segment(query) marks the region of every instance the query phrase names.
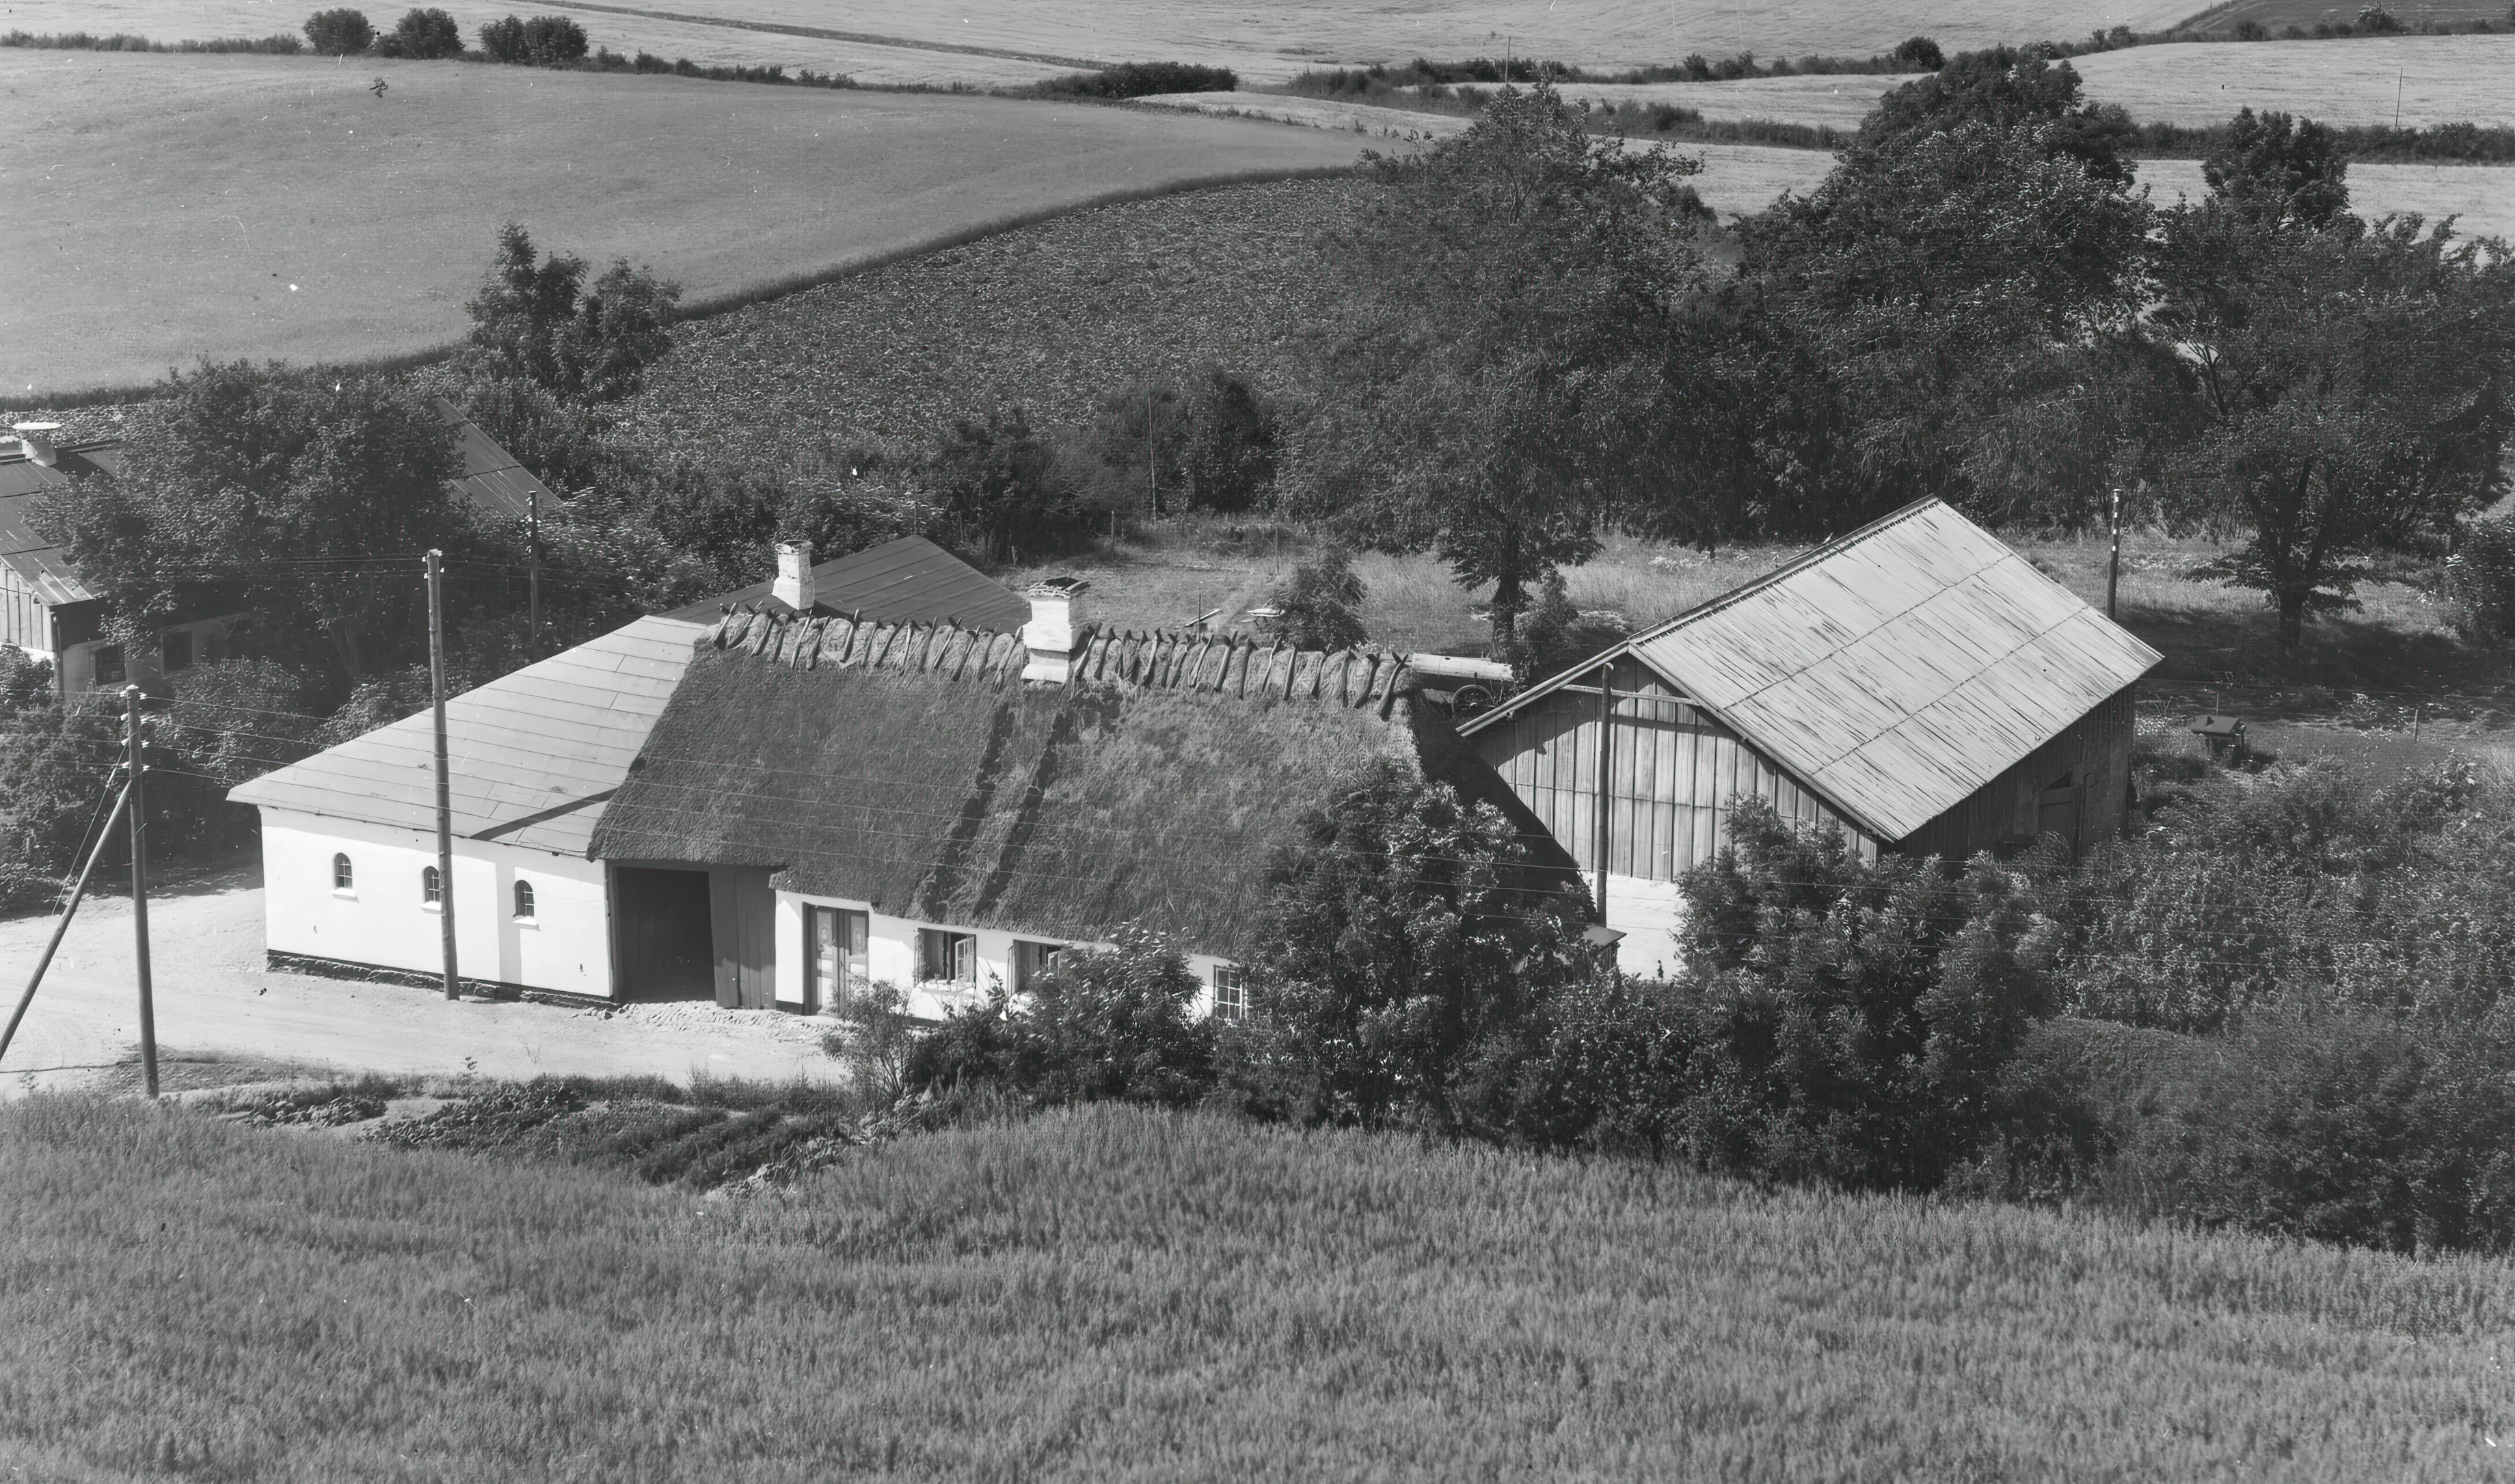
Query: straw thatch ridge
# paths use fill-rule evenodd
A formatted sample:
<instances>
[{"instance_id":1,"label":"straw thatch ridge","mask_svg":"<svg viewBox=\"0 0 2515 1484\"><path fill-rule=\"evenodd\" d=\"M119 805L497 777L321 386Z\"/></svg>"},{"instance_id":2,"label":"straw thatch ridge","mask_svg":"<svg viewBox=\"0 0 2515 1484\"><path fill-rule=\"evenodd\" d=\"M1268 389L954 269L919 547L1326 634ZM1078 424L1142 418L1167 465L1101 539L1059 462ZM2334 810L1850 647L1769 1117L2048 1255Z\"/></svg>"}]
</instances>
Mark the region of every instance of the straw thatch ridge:
<instances>
[{"instance_id":1,"label":"straw thatch ridge","mask_svg":"<svg viewBox=\"0 0 2515 1484\"><path fill-rule=\"evenodd\" d=\"M1139 688L1209 692L1240 698L1309 699L1355 708L1370 707L1386 720L1401 698L1416 693L1418 680L1402 655L1374 648L1304 650L1237 633L1085 628L1077 633L1073 680ZM881 623L850 616L800 616L781 608L728 604L709 634L706 644L804 670L865 668L1003 684L1019 679L1029 657L1019 635L944 623Z\"/></svg>"},{"instance_id":2,"label":"straw thatch ridge","mask_svg":"<svg viewBox=\"0 0 2515 1484\"><path fill-rule=\"evenodd\" d=\"M1243 959L1253 952L1271 861L1300 840L1301 819L1381 765L1452 782L1512 813L1549 870L1571 871L1542 828L1431 709L1418 706L1404 661L1379 651L1303 652L1240 637L1102 630L1083 639L1072 684L1020 683L1025 650L1015 636L936 624L886 625L734 609L696 641L697 654L598 828L590 854L600 859L771 869L775 886L941 926L1005 929L1058 941L1101 941L1132 922L1171 934L1191 950Z\"/></svg>"}]
</instances>

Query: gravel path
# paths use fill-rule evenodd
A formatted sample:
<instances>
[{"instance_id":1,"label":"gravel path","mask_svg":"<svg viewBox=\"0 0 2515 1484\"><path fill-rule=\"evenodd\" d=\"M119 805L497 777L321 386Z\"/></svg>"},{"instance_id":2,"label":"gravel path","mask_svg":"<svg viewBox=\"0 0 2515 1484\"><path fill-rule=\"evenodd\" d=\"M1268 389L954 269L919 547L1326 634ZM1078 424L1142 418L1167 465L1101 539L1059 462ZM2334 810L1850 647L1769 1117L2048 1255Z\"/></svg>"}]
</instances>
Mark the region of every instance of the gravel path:
<instances>
[{"instance_id":1,"label":"gravel path","mask_svg":"<svg viewBox=\"0 0 2515 1484\"><path fill-rule=\"evenodd\" d=\"M269 971L263 964L263 894L250 872L150 901L158 1042L166 1056L214 1054L395 1074L526 1078L542 1074L654 1075L684 1083L695 1074L758 1080L836 1080L839 1067L818 1049L822 1023L765 1010L727 1010L704 1002L643 1005L611 1010L468 1000L449 1006L433 990ZM85 903L0 1070L0 1099L40 1088L83 1087L137 1045L130 905L110 897ZM14 1002L53 926L49 917L0 921L0 1017Z\"/></svg>"}]
</instances>

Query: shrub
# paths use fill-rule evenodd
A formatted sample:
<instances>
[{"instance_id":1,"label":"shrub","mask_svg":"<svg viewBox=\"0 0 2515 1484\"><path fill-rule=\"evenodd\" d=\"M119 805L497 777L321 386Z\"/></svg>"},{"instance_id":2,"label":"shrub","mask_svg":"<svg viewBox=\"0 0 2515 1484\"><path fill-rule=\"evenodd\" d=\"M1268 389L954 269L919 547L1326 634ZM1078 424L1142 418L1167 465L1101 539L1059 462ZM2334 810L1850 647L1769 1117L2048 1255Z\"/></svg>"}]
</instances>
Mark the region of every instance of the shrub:
<instances>
[{"instance_id":1,"label":"shrub","mask_svg":"<svg viewBox=\"0 0 2515 1484\"><path fill-rule=\"evenodd\" d=\"M1105 510L1165 514L1166 504L1175 509L1186 505L1186 475L1183 457L1188 432L1188 401L1175 382L1156 378L1119 387L1100 397L1093 425L1080 443L1089 461L1093 502Z\"/></svg>"},{"instance_id":2,"label":"shrub","mask_svg":"<svg viewBox=\"0 0 2515 1484\"><path fill-rule=\"evenodd\" d=\"M1512 1082L1551 997L1605 970L1584 939L1587 899L1577 883L1538 869L1511 822L1490 804L1464 802L1452 787L1382 764L1304 820L1299 841L1272 863L1261 953L1251 973L1252 1025L1232 1039L1228 1073L1245 1106L1305 1122L1409 1125L1433 1131L1504 1134L1511 1124Z\"/></svg>"},{"instance_id":3,"label":"shrub","mask_svg":"<svg viewBox=\"0 0 2515 1484\"><path fill-rule=\"evenodd\" d=\"M313 13L303 26L311 48L320 55L349 56L366 52L376 39L373 27L361 11L343 8Z\"/></svg>"},{"instance_id":4,"label":"shrub","mask_svg":"<svg viewBox=\"0 0 2515 1484\"><path fill-rule=\"evenodd\" d=\"M479 50L496 62L506 63L523 63L529 61L524 22L511 15L503 19L481 24L477 32Z\"/></svg>"},{"instance_id":5,"label":"shrub","mask_svg":"<svg viewBox=\"0 0 2515 1484\"><path fill-rule=\"evenodd\" d=\"M453 17L442 9L426 8L405 11L390 37L396 56L417 60L434 60L459 56L463 49L459 28Z\"/></svg>"},{"instance_id":6,"label":"shrub","mask_svg":"<svg viewBox=\"0 0 2515 1484\"><path fill-rule=\"evenodd\" d=\"M1170 62L1124 63L1093 72L1073 74L1048 79L1034 85L1038 95L1124 99L1163 94L1237 90L1238 78L1232 69Z\"/></svg>"},{"instance_id":7,"label":"shrub","mask_svg":"<svg viewBox=\"0 0 2515 1484\"><path fill-rule=\"evenodd\" d=\"M1507 1127L1513 1140L1546 1148L1577 1149L1663 1158L1685 1152L1699 1026L1698 999L1670 984L1603 975L1568 986L1548 1002L1535 1051L1519 1068L1511 1089Z\"/></svg>"},{"instance_id":8,"label":"shrub","mask_svg":"<svg viewBox=\"0 0 2515 1484\"><path fill-rule=\"evenodd\" d=\"M1261 629L1298 647L1335 650L1360 645L1367 634L1357 611L1365 599L1364 585L1352 569L1352 555L1341 547L1330 546L1297 566L1293 574L1268 599L1274 614L1261 620Z\"/></svg>"},{"instance_id":9,"label":"shrub","mask_svg":"<svg viewBox=\"0 0 2515 1484\"><path fill-rule=\"evenodd\" d=\"M565 66L584 58L590 48L587 34L575 20L561 16L535 17L524 22L522 40L525 58L531 64L548 67Z\"/></svg>"},{"instance_id":10,"label":"shrub","mask_svg":"<svg viewBox=\"0 0 2515 1484\"><path fill-rule=\"evenodd\" d=\"M875 1110L894 1105L908 1086L909 1067L918 1044L916 1021L906 1010L907 995L898 985L886 979L859 989L838 1012L844 1028L824 1037L824 1048L848 1069L850 1087L860 1105Z\"/></svg>"},{"instance_id":11,"label":"shrub","mask_svg":"<svg viewBox=\"0 0 2515 1484\"><path fill-rule=\"evenodd\" d=\"M1108 951L1067 950L1021 1004L998 987L983 1005L955 1013L918 1044L905 1064L904 1083L910 1090L941 1092L992 1086L1051 1104L1109 1100L1186 1107L1204 1099L1214 1087L1214 1026L1190 1015L1201 986L1176 949L1151 932L1127 928Z\"/></svg>"},{"instance_id":12,"label":"shrub","mask_svg":"<svg viewBox=\"0 0 2515 1484\"><path fill-rule=\"evenodd\" d=\"M960 418L928 463L928 477L943 510L986 556L998 560L1022 561L1052 556L1087 542L1092 534L1092 514L1079 498L1078 482L1057 451L1030 427L1023 409L992 413L983 424Z\"/></svg>"},{"instance_id":13,"label":"shrub","mask_svg":"<svg viewBox=\"0 0 2515 1484\"><path fill-rule=\"evenodd\" d=\"M1996 1092L2007 1060L2051 1000L2044 969L2052 927L2036 912L2032 882L1981 855L1958 876L1934 859L1860 859L1837 832L1793 830L1758 802L1733 812L1734 844L1685 877L1684 989L1700 999L1687 1142L1698 1161L1741 1174L1866 1188L1928 1188L1971 1155L1995 1127Z\"/></svg>"},{"instance_id":14,"label":"shrub","mask_svg":"<svg viewBox=\"0 0 2515 1484\"><path fill-rule=\"evenodd\" d=\"M1924 71L1938 71L1945 63L1945 57L1937 43L1927 36L1915 36L1899 44L1889 56L1889 61L1900 70Z\"/></svg>"},{"instance_id":15,"label":"shrub","mask_svg":"<svg viewBox=\"0 0 2515 1484\"><path fill-rule=\"evenodd\" d=\"M2515 515L2497 515L2473 520L2445 568L2445 590L2458 629L2469 639L2501 643L2515 639Z\"/></svg>"},{"instance_id":16,"label":"shrub","mask_svg":"<svg viewBox=\"0 0 2515 1484\"><path fill-rule=\"evenodd\" d=\"M1258 504L1271 487L1276 470L1281 432L1276 414L1243 377L1210 366L1189 389L1184 437L1176 459L1189 507L1223 513L1242 512Z\"/></svg>"}]
</instances>

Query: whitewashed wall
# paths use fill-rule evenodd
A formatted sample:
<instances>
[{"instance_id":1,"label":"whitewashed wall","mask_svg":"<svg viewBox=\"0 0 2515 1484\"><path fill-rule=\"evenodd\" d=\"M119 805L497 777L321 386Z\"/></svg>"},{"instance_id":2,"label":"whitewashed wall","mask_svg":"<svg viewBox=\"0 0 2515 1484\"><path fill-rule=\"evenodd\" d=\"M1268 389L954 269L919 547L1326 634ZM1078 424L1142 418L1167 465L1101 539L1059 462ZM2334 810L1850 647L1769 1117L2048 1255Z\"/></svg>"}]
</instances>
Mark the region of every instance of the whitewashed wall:
<instances>
[{"instance_id":1,"label":"whitewashed wall","mask_svg":"<svg viewBox=\"0 0 2515 1484\"><path fill-rule=\"evenodd\" d=\"M434 835L265 807L262 812L268 947L275 951L426 973L441 972L440 919L423 900L422 871L436 861ZM610 996L612 984L604 869L601 863L490 843L458 839L454 844L458 969L467 978L591 996ZM535 918L521 922L514 916L514 885L519 878L533 885ZM355 884L348 893L333 889L333 856L350 854Z\"/></svg>"},{"instance_id":2,"label":"whitewashed wall","mask_svg":"<svg viewBox=\"0 0 2515 1484\"><path fill-rule=\"evenodd\" d=\"M806 1002L808 964L804 911L807 906L828 906L868 913L867 972L871 981L895 983L909 992L909 1013L936 1020L955 1010L982 1003L995 984L1012 984L1012 949L1016 940L1053 942L1057 940L985 928L974 929L895 917L874 911L867 901L781 892L777 895L776 996L781 1006L800 1010ZM918 980L921 931L929 928L973 933L976 939L977 982L975 987ZM1194 1010L1199 1016L1211 1013L1214 971L1232 961L1191 952L1186 961L1202 986Z\"/></svg>"},{"instance_id":3,"label":"whitewashed wall","mask_svg":"<svg viewBox=\"0 0 2515 1484\"><path fill-rule=\"evenodd\" d=\"M1604 925L1627 934L1617 944L1617 965L1624 972L1644 977L1674 977L1681 960L1678 937L1686 915L1678 883L1611 874L1607 878Z\"/></svg>"}]
</instances>

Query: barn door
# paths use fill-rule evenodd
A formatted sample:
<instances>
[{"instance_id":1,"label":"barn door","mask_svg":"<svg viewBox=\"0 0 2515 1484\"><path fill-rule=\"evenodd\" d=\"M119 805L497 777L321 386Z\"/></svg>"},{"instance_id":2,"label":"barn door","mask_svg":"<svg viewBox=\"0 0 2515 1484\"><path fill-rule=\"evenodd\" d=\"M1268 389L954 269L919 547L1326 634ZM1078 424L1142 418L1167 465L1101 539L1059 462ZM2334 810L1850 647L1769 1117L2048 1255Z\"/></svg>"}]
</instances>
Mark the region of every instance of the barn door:
<instances>
[{"instance_id":1,"label":"barn door","mask_svg":"<svg viewBox=\"0 0 2515 1484\"><path fill-rule=\"evenodd\" d=\"M2062 775L2038 795L2038 836L2060 835L2067 843L2075 855L2080 842L2080 820L2083 789L2075 772Z\"/></svg>"}]
</instances>

